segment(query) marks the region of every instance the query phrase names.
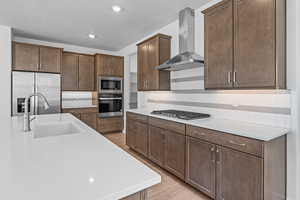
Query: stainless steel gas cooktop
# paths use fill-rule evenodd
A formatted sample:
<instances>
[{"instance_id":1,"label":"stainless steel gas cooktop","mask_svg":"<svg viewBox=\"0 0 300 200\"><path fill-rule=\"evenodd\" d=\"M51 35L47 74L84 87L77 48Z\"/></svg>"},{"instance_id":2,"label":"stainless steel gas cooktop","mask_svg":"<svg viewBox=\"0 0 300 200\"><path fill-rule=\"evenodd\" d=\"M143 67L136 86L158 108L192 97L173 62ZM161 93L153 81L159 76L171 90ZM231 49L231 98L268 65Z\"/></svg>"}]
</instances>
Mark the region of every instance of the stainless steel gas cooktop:
<instances>
[{"instance_id":1,"label":"stainless steel gas cooktop","mask_svg":"<svg viewBox=\"0 0 300 200\"><path fill-rule=\"evenodd\" d=\"M191 112L176 110L154 110L156 111L152 111L151 114L156 115L160 115L168 117L176 118L185 120L189 120L205 118L209 118L210 116L211 115L207 114Z\"/></svg>"}]
</instances>

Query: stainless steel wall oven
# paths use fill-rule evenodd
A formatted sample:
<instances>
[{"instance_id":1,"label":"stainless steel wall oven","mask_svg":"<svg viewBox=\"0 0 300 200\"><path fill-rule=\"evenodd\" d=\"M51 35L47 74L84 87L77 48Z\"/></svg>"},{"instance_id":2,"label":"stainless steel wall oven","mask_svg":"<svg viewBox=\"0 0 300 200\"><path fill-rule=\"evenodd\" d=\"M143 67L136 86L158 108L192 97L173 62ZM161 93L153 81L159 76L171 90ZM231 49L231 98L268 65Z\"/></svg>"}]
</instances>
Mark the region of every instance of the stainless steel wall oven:
<instances>
[{"instance_id":1,"label":"stainless steel wall oven","mask_svg":"<svg viewBox=\"0 0 300 200\"><path fill-rule=\"evenodd\" d=\"M99 103L99 117L105 118L103 117L109 117L122 116L123 114L123 94L101 94L100 92L98 101Z\"/></svg>"}]
</instances>

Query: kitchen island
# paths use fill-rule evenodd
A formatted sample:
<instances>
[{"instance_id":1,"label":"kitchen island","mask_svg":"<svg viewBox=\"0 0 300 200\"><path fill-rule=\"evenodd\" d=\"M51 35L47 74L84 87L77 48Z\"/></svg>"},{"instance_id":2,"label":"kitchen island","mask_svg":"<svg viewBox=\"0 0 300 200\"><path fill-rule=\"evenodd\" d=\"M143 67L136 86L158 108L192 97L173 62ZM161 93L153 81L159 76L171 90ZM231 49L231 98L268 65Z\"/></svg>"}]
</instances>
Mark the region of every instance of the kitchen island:
<instances>
[{"instance_id":1,"label":"kitchen island","mask_svg":"<svg viewBox=\"0 0 300 200\"><path fill-rule=\"evenodd\" d=\"M160 175L153 171L137 160L76 118L69 114L36 115L36 119L32 121L32 131L25 133L23 130L23 117L13 117L10 119L1 119L2 130L0 136L0 156L1 160L0 169L0 199L11 200L112 200L122 199L131 195L141 192L154 185L160 183L161 179Z\"/></svg>"}]
</instances>

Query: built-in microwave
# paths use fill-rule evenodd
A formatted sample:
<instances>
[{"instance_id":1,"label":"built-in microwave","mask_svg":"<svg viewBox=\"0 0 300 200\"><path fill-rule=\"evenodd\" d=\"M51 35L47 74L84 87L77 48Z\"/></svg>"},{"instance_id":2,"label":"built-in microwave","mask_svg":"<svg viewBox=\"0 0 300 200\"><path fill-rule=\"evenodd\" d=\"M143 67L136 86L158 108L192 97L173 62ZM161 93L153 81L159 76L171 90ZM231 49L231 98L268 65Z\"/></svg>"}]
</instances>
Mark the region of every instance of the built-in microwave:
<instances>
[{"instance_id":1,"label":"built-in microwave","mask_svg":"<svg viewBox=\"0 0 300 200\"><path fill-rule=\"evenodd\" d=\"M99 76L98 79L98 89L99 94L104 94L102 93L109 94L122 94L123 92L123 78L117 77Z\"/></svg>"}]
</instances>

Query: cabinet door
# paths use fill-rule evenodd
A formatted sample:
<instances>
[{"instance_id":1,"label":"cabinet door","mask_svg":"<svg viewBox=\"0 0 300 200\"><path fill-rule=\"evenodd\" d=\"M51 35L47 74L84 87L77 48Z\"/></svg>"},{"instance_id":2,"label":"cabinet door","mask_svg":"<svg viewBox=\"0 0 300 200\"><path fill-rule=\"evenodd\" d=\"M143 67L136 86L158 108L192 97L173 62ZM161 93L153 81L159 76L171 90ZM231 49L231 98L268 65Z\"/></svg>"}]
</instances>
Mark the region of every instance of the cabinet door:
<instances>
[{"instance_id":1,"label":"cabinet door","mask_svg":"<svg viewBox=\"0 0 300 200\"><path fill-rule=\"evenodd\" d=\"M137 139L135 139L136 131L136 124L134 120L127 118L126 121L126 145L133 149L135 149L136 144L135 140Z\"/></svg>"},{"instance_id":2,"label":"cabinet door","mask_svg":"<svg viewBox=\"0 0 300 200\"><path fill-rule=\"evenodd\" d=\"M210 143L205 142L201 140L192 138L190 137L186 137L186 182L198 189L212 198L215 198L215 166L216 168L215 161L215 145ZM228 198L231 200L235 200Z\"/></svg>"},{"instance_id":3,"label":"cabinet door","mask_svg":"<svg viewBox=\"0 0 300 200\"><path fill-rule=\"evenodd\" d=\"M102 60L103 58L102 63L103 63L100 72L101 70L101 75L104 76L112 76L112 57L108 55L103 55Z\"/></svg>"},{"instance_id":4,"label":"cabinet door","mask_svg":"<svg viewBox=\"0 0 300 200\"><path fill-rule=\"evenodd\" d=\"M148 58L148 65L146 69L146 89L149 90L159 90L159 71L155 69L159 64L159 38L156 37L148 41L148 52L147 50Z\"/></svg>"},{"instance_id":5,"label":"cabinet door","mask_svg":"<svg viewBox=\"0 0 300 200\"><path fill-rule=\"evenodd\" d=\"M135 122L136 124L135 145L137 151L146 156L148 155L148 125L143 123L137 122Z\"/></svg>"},{"instance_id":6,"label":"cabinet door","mask_svg":"<svg viewBox=\"0 0 300 200\"><path fill-rule=\"evenodd\" d=\"M144 91L147 89L146 86L147 75L148 61L148 54L147 56L148 48L148 44L146 43L144 43L138 46L138 82L138 90L140 91Z\"/></svg>"},{"instance_id":7,"label":"cabinet door","mask_svg":"<svg viewBox=\"0 0 300 200\"><path fill-rule=\"evenodd\" d=\"M96 127L97 121L96 123L97 118L97 114L95 113L82 113L81 116L81 120L89 126L94 129L96 129Z\"/></svg>"},{"instance_id":8,"label":"cabinet door","mask_svg":"<svg viewBox=\"0 0 300 200\"><path fill-rule=\"evenodd\" d=\"M275 30L276 29L275 24L276 21L275 16L275 6L276 0L235 0L235 67L235 82L234 87L241 88L273 88L276 86L275 53L275 39L276 35Z\"/></svg>"},{"instance_id":9,"label":"cabinet door","mask_svg":"<svg viewBox=\"0 0 300 200\"><path fill-rule=\"evenodd\" d=\"M185 171L185 136L171 131L165 131L165 168L177 176L182 179L184 179Z\"/></svg>"},{"instance_id":10,"label":"cabinet door","mask_svg":"<svg viewBox=\"0 0 300 200\"><path fill-rule=\"evenodd\" d=\"M226 148L221 147L217 147L217 200L242 200L262 200L263 174L263 160L254 156Z\"/></svg>"},{"instance_id":11,"label":"cabinet door","mask_svg":"<svg viewBox=\"0 0 300 200\"><path fill-rule=\"evenodd\" d=\"M39 71L44 72L61 73L61 63L62 53L61 49L49 47L40 47L40 62Z\"/></svg>"},{"instance_id":12,"label":"cabinet door","mask_svg":"<svg viewBox=\"0 0 300 200\"><path fill-rule=\"evenodd\" d=\"M39 65L39 46L31 45L32 44L15 43L14 41L13 46L13 70L35 71L38 71Z\"/></svg>"},{"instance_id":13,"label":"cabinet door","mask_svg":"<svg viewBox=\"0 0 300 200\"><path fill-rule=\"evenodd\" d=\"M149 159L161 166L165 165L164 164L165 144L165 136L164 131L163 129L151 126L149 126Z\"/></svg>"},{"instance_id":14,"label":"cabinet door","mask_svg":"<svg viewBox=\"0 0 300 200\"><path fill-rule=\"evenodd\" d=\"M112 56L112 63L111 67L112 71L112 76L121 77L123 77L123 67L124 69L123 65L124 65L123 61L124 61L122 57Z\"/></svg>"},{"instance_id":15,"label":"cabinet door","mask_svg":"<svg viewBox=\"0 0 300 200\"><path fill-rule=\"evenodd\" d=\"M79 90L86 91L93 91L95 82L94 80L95 76L94 71L95 73L94 60L94 56L84 55L79 55Z\"/></svg>"},{"instance_id":16,"label":"cabinet door","mask_svg":"<svg viewBox=\"0 0 300 200\"><path fill-rule=\"evenodd\" d=\"M232 77L233 67L233 5L232 0L226 0L215 6L204 11L205 17L205 77L205 89L214 89L231 88L233 85Z\"/></svg>"},{"instance_id":17,"label":"cabinet door","mask_svg":"<svg viewBox=\"0 0 300 200\"><path fill-rule=\"evenodd\" d=\"M77 54L67 53L63 53L62 64L62 90L73 91L79 90L78 89L78 56Z\"/></svg>"},{"instance_id":18,"label":"cabinet door","mask_svg":"<svg viewBox=\"0 0 300 200\"><path fill-rule=\"evenodd\" d=\"M74 112L70 112L70 114L71 114L77 118L77 119L81 120L81 114L79 113Z\"/></svg>"}]
</instances>

